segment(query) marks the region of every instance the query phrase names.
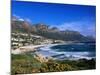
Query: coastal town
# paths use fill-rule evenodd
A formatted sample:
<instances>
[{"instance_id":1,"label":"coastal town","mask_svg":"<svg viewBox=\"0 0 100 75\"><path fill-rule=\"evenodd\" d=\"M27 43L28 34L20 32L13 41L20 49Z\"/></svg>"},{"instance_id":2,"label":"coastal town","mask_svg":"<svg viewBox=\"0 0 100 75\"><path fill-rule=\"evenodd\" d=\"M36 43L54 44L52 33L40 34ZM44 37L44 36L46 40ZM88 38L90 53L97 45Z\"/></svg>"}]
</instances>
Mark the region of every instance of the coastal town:
<instances>
[{"instance_id":1,"label":"coastal town","mask_svg":"<svg viewBox=\"0 0 100 75\"><path fill-rule=\"evenodd\" d=\"M30 35L26 33L11 33L12 37L11 38L11 47L12 53L17 54L19 50L19 52L25 52L26 50L26 52L31 50L32 51L39 47L49 44L61 43L65 43L63 42L65 41L59 40L48 39L41 36L30 34Z\"/></svg>"},{"instance_id":2,"label":"coastal town","mask_svg":"<svg viewBox=\"0 0 100 75\"><path fill-rule=\"evenodd\" d=\"M30 34L32 35L30 35L26 33L12 33L11 36L12 34L11 43L11 53L14 54L21 54L26 53L32 51L34 51L32 52L37 51L37 49L41 47L46 45L53 44L64 43L64 41L60 40L58 40L48 39L41 36ZM51 57L47 58L43 55L39 53L37 53L35 52L35 53L33 57L39 61L43 63L44 62L49 62L47 61L54 58Z\"/></svg>"}]
</instances>

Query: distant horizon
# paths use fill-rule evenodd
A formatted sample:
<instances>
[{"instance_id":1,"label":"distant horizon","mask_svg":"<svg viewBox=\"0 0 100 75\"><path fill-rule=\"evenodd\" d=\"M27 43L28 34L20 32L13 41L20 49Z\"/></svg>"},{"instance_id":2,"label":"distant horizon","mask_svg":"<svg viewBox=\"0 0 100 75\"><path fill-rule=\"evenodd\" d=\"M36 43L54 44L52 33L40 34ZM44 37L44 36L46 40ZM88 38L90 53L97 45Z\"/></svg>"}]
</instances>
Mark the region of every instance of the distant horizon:
<instances>
[{"instance_id":1,"label":"distant horizon","mask_svg":"<svg viewBox=\"0 0 100 75\"><path fill-rule=\"evenodd\" d=\"M94 6L81 5L65 4L58 4L50 3L36 2L32 2L16 1L12 1L12 15L17 17L18 18L20 19L18 20L26 20L33 24L38 23L43 23L51 26L52 27L56 27L61 30L72 30L77 31L86 36L91 36L95 37L96 33L95 31L96 21L96 7Z\"/></svg>"}]
</instances>

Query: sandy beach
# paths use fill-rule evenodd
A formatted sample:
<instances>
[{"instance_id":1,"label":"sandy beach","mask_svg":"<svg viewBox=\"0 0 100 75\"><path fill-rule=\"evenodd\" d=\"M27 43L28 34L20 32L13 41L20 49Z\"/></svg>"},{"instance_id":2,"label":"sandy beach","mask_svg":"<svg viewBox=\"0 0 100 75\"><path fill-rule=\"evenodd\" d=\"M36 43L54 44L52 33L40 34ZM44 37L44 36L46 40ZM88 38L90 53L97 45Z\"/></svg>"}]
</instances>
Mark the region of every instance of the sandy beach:
<instances>
[{"instance_id":1,"label":"sandy beach","mask_svg":"<svg viewBox=\"0 0 100 75\"><path fill-rule=\"evenodd\" d=\"M52 45L50 46L54 45L52 46L56 45L60 45L62 43L58 44L49 44L39 45L35 45L23 46L18 48L14 50L11 50L11 53L14 54L19 54L31 51L33 51L38 50L36 49L44 46Z\"/></svg>"},{"instance_id":2,"label":"sandy beach","mask_svg":"<svg viewBox=\"0 0 100 75\"><path fill-rule=\"evenodd\" d=\"M46 45L31 45L29 46L24 46L17 48L19 49L11 50L12 55L13 54L20 54L25 52L34 51L38 48Z\"/></svg>"}]
</instances>

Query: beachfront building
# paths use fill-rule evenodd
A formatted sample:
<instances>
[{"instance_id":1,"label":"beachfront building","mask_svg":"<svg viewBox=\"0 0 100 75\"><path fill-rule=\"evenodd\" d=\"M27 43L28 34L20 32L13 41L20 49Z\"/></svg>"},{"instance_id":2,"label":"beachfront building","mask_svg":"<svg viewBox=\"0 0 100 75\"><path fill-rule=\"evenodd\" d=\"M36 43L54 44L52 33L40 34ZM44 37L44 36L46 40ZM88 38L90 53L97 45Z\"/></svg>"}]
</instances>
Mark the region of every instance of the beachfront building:
<instances>
[{"instance_id":1,"label":"beachfront building","mask_svg":"<svg viewBox=\"0 0 100 75\"><path fill-rule=\"evenodd\" d=\"M61 40L53 40L53 43L65 43L65 41Z\"/></svg>"},{"instance_id":2,"label":"beachfront building","mask_svg":"<svg viewBox=\"0 0 100 75\"><path fill-rule=\"evenodd\" d=\"M54 42L50 39L45 38L41 36L31 34L29 35L25 33L12 33L11 36L12 34L11 41L11 45L12 49L14 49L18 48L22 46L35 45L39 45L50 44Z\"/></svg>"}]
</instances>

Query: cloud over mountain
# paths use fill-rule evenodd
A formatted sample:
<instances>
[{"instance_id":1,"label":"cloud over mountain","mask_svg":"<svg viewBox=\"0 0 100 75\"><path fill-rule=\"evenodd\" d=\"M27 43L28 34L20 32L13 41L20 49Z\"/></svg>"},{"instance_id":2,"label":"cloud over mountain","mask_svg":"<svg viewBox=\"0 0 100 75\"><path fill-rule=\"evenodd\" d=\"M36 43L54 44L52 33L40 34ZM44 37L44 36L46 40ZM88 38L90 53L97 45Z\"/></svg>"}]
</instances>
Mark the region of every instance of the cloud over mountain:
<instances>
[{"instance_id":1,"label":"cloud over mountain","mask_svg":"<svg viewBox=\"0 0 100 75\"><path fill-rule=\"evenodd\" d=\"M85 36L90 35L95 36L95 22L93 21L89 22L91 21L87 21L83 20L85 21L80 21L70 22L66 22L59 25L54 25L61 30L71 30L78 31L84 35L87 35Z\"/></svg>"}]
</instances>

